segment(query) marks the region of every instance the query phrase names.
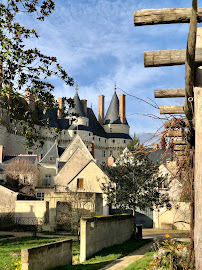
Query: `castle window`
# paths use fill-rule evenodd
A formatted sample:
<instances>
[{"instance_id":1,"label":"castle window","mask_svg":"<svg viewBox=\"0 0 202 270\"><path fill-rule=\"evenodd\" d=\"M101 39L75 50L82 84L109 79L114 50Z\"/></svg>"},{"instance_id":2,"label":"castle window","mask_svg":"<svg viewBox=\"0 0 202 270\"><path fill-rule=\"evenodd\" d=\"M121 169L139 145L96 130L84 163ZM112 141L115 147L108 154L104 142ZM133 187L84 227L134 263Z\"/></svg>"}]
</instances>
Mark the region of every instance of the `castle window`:
<instances>
[{"instance_id":1,"label":"castle window","mask_svg":"<svg viewBox=\"0 0 202 270\"><path fill-rule=\"evenodd\" d=\"M106 138L105 141L106 143Z\"/></svg>"},{"instance_id":2,"label":"castle window","mask_svg":"<svg viewBox=\"0 0 202 270\"><path fill-rule=\"evenodd\" d=\"M51 175L45 175L45 186L50 186L51 184Z\"/></svg>"},{"instance_id":3,"label":"castle window","mask_svg":"<svg viewBox=\"0 0 202 270\"><path fill-rule=\"evenodd\" d=\"M112 128L110 128L110 133L112 133Z\"/></svg>"},{"instance_id":4,"label":"castle window","mask_svg":"<svg viewBox=\"0 0 202 270\"><path fill-rule=\"evenodd\" d=\"M124 140L124 143L126 143L126 140Z\"/></svg>"},{"instance_id":5,"label":"castle window","mask_svg":"<svg viewBox=\"0 0 202 270\"><path fill-rule=\"evenodd\" d=\"M99 137L99 142L101 140Z\"/></svg>"},{"instance_id":6,"label":"castle window","mask_svg":"<svg viewBox=\"0 0 202 270\"><path fill-rule=\"evenodd\" d=\"M110 150L110 156L113 156L113 150Z\"/></svg>"},{"instance_id":7,"label":"castle window","mask_svg":"<svg viewBox=\"0 0 202 270\"><path fill-rule=\"evenodd\" d=\"M54 158L55 157L51 156L49 158L50 161L54 160Z\"/></svg>"},{"instance_id":8,"label":"castle window","mask_svg":"<svg viewBox=\"0 0 202 270\"><path fill-rule=\"evenodd\" d=\"M78 178L77 181L77 189L83 189L84 185L84 179Z\"/></svg>"},{"instance_id":9,"label":"castle window","mask_svg":"<svg viewBox=\"0 0 202 270\"><path fill-rule=\"evenodd\" d=\"M75 136L77 132L75 130L74 132Z\"/></svg>"},{"instance_id":10,"label":"castle window","mask_svg":"<svg viewBox=\"0 0 202 270\"><path fill-rule=\"evenodd\" d=\"M114 140L111 142L115 143L115 140Z\"/></svg>"},{"instance_id":11,"label":"castle window","mask_svg":"<svg viewBox=\"0 0 202 270\"><path fill-rule=\"evenodd\" d=\"M34 154L33 153L33 151L29 150L28 150L27 154L30 155Z\"/></svg>"},{"instance_id":12,"label":"castle window","mask_svg":"<svg viewBox=\"0 0 202 270\"><path fill-rule=\"evenodd\" d=\"M64 135L66 133L64 130Z\"/></svg>"},{"instance_id":13,"label":"castle window","mask_svg":"<svg viewBox=\"0 0 202 270\"><path fill-rule=\"evenodd\" d=\"M37 192L36 197L38 199L42 201L43 199L44 201L44 192Z\"/></svg>"},{"instance_id":14,"label":"castle window","mask_svg":"<svg viewBox=\"0 0 202 270\"><path fill-rule=\"evenodd\" d=\"M94 141L94 136L93 139Z\"/></svg>"},{"instance_id":15,"label":"castle window","mask_svg":"<svg viewBox=\"0 0 202 270\"><path fill-rule=\"evenodd\" d=\"M89 137L91 135L89 132Z\"/></svg>"},{"instance_id":16,"label":"castle window","mask_svg":"<svg viewBox=\"0 0 202 270\"><path fill-rule=\"evenodd\" d=\"M102 154L102 156L105 157L105 151L103 149Z\"/></svg>"}]
</instances>

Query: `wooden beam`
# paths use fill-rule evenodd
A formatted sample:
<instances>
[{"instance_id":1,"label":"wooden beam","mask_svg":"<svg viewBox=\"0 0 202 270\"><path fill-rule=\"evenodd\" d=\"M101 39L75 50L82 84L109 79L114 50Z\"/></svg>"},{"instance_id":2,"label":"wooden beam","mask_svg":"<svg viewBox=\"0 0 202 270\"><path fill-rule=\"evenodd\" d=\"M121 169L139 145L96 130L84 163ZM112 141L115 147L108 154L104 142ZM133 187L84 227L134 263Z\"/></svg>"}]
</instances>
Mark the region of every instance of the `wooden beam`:
<instances>
[{"instance_id":1,"label":"wooden beam","mask_svg":"<svg viewBox=\"0 0 202 270\"><path fill-rule=\"evenodd\" d=\"M185 97L185 88L177 88L173 89L159 89L155 90L155 98L163 98L178 97Z\"/></svg>"},{"instance_id":2,"label":"wooden beam","mask_svg":"<svg viewBox=\"0 0 202 270\"><path fill-rule=\"evenodd\" d=\"M172 50L165 50L149 51L145 51L144 54L144 66L147 67L153 67L168 66L179 65L183 65L185 64L186 56L186 49L176 49ZM202 63L202 48L197 48L195 54L195 62L198 64Z\"/></svg>"},{"instance_id":3,"label":"wooden beam","mask_svg":"<svg viewBox=\"0 0 202 270\"><path fill-rule=\"evenodd\" d=\"M174 120L165 121L164 124L165 128L178 128L188 126L188 120L182 120L180 121L179 119L179 122L176 118L176 121Z\"/></svg>"},{"instance_id":4,"label":"wooden beam","mask_svg":"<svg viewBox=\"0 0 202 270\"><path fill-rule=\"evenodd\" d=\"M155 9L143 10L135 11L134 14L134 25L136 26L149 25L161 24L180 23L188 23L190 22L191 12L192 14L191 8L169 8L167 9ZM198 16L197 18L198 22L202 22L202 8L198 8Z\"/></svg>"},{"instance_id":5,"label":"wooden beam","mask_svg":"<svg viewBox=\"0 0 202 270\"><path fill-rule=\"evenodd\" d=\"M175 137L176 138L184 136L183 135L183 134L182 130L178 129L180 130L169 130L167 133L167 137Z\"/></svg>"},{"instance_id":6,"label":"wooden beam","mask_svg":"<svg viewBox=\"0 0 202 270\"><path fill-rule=\"evenodd\" d=\"M175 145L174 147L174 151L184 151L186 149L186 145Z\"/></svg>"},{"instance_id":7,"label":"wooden beam","mask_svg":"<svg viewBox=\"0 0 202 270\"><path fill-rule=\"evenodd\" d=\"M184 110L183 106L160 106L160 114L184 114Z\"/></svg>"},{"instance_id":8,"label":"wooden beam","mask_svg":"<svg viewBox=\"0 0 202 270\"><path fill-rule=\"evenodd\" d=\"M176 151L175 150L174 155L179 156L185 156L185 155L184 151Z\"/></svg>"},{"instance_id":9,"label":"wooden beam","mask_svg":"<svg viewBox=\"0 0 202 270\"><path fill-rule=\"evenodd\" d=\"M184 140L175 140L174 139L173 144L178 145L186 145L186 141Z\"/></svg>"}]
</instances>

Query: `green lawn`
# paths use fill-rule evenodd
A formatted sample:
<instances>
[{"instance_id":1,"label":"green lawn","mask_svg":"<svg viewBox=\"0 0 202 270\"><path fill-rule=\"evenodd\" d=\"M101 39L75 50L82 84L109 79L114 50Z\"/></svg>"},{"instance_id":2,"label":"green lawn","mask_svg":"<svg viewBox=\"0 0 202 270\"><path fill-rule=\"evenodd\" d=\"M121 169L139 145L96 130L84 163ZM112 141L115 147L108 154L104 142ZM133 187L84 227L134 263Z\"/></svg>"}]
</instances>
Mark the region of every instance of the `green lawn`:
<instances>
[{"instance_id":1,"label":"green lawn","mask_svg":"<svg viewBox=\"0 0 202 270\"><path fill-rule=\"evenodd\" d=\"M36 246L48 243L62 240L72 238L72 237L51 238L37 237L22 237L24 238L9 239L0 241L0 268L1 270L8 269L16 269L14 268L16 267L12 266L14 262L19 261L20 261L20 253L21 249L24 248ZM73 252L77 252L78 248L78 243L77 245L73 245ZM19 255L19 256L13 256L15 255Z\"/></svg>"},{"instance_id":2,"label":"green lawn","mask_svg":"<svg viewBox=\"0 0 202 270\"><path fill-rule=\"evenodd\" d=\"M77 265L58 267L54 269L57 270L73 269L80 270L94 270L99 269L103 267L107 264L116 259L125 256L134 251L138 249L142 246L148 243L150 240L147 239L143 240L135 240L137 241L130 240L122 244L113 246L108 248L106 248L96 254L91 258L79 265L79 249L80 247L74 236L73 245L73 261ZM70 236L66 237L57 238L49 237L26 237L13 239L9 239L0 241L0 269L2 270L6 269L7 270L14 270L15 268L13 265L15 262L20 261L20 252L22 248L26 248L36 246L66 239L73 238Z\"/></svg>"},{"instance_id":3,"label":"green lawn","mask_svg":"<svg viewBox=\"0 0 202 270\"><path fill-rule=\"evenodd\" d=\"M102 250L97 253L91 258L81 264L74 265L70 266L71 265L54 268L54 270L69 270L73 269L78 270L94 270L99 269L103 267L107 264L114 260L125 256L141 247L151 241L152 240L146 239L142 240L138 240L134 241L135 240L130 240L122 244L111 246L113 247L106 248Z\"/></svg>"},{"instance_id":4,"label":"green lawn","mask_svg":"<svg viewBox=\"0 0 202 270\"><path fill-rule=\"evenodd\" d=\"M152 269L150 265L150 263L153 259L153 256L154 252L149 252L147 253L140 259L134 262L127 267L123 269L125 270L139 270Z\"/></svg>"}]
</instances>

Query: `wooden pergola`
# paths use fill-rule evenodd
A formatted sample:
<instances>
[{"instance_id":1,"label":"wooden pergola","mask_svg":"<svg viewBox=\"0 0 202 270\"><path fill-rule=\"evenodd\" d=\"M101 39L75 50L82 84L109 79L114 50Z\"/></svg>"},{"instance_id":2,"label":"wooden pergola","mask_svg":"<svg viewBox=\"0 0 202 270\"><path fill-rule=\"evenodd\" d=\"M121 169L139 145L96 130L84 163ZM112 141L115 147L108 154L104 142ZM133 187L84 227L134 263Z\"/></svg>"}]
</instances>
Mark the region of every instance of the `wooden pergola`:
<instances>
[{"instance_id":1,"label":"wooden pergola","mask_svg":"<svg viewBox=\"0 0 202 270\"><path fill-rule=\"evenodd\" d=\"M191 214L194 219L194 223L191 226L192 235L191 236L191 244L195 251L195 264L197 270L202 269L202 166L200 166L200 159L202 159L202 46L196 46L197 28L197 22L202 22L202 8L197 8L197 0L192 0L192 8L155 9L135 11L134 14L134 25L139 26L161 24L186 23L190 23L187 45L186 49L148 51L144 53L144 63L145 67L157 67L164 66L185 65L185 88L167 89L161 89L155 90L155 97L160 98L184 97L185 99L184 106L160 106L160 114L185 114L187 119L185 122L188 128L188 138L187 145L194 162L194 183L195 197L194 202L191 206ZM179 144L174 146L179 150L182 150L184 146ZM165 126L169 127L172 124L167 120ZM202 39L202 30L201 32L201 41ZM170 136L174 136L174 134L170 134ZM190 257L194 255L191 253Z\"/></svg>"}]
</instances>

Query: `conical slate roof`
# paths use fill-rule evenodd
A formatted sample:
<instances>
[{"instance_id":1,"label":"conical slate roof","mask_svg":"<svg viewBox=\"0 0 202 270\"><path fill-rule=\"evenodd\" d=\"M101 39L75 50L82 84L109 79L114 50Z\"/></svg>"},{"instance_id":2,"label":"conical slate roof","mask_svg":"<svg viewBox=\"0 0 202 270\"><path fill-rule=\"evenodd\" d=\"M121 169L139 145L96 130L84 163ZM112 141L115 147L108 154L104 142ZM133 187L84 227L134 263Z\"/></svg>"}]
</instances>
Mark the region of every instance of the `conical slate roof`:
<instances>
[{"instance_id":1,"label":"conical slate roof","mask_svg":"<svg viewBox=\"0 0 202 270\"><path fill-rule=\"evenodd\" d=\"M121 122L119 114L119 100L117 96L116 92L114 92L111 102L108 109L107 113L105 117L104 124L121 124Z\"/></svg>"},{"instance_id":2,"label":"conical slate roof","mask_svg":"<svg viewBox=\"0 0 202 270\"><path fill-rule=\"evenodd\" d=\"M74 97L74 108L71 108L69 111L69 113L76 113L80 115L78 116L86 117L86 113L85 112L82 104L78 95L78 94L77 90L76 93Z\"/></svg>"}]
</instances>

